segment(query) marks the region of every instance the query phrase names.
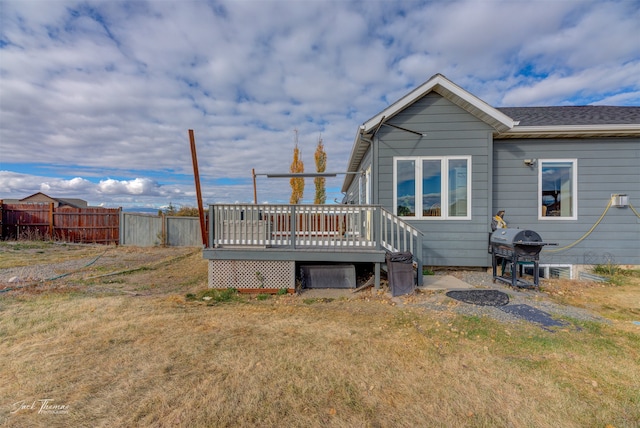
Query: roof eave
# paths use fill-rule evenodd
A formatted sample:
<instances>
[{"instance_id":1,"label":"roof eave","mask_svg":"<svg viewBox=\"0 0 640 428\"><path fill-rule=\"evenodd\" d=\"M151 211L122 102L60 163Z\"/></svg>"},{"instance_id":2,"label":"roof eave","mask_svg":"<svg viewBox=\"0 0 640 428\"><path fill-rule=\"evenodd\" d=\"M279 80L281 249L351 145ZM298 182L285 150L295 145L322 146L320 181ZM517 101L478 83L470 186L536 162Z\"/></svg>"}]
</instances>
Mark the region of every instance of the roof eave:
<instances>
[{"instance_id":1,"label":"roof eave","mask_svg":"<svg viewBox=\"0 0 640 428\"><path fill-rule=\"evenodd\" d=\"M596 137L600 136L623 137L635 137L640 136L640 124L615 124L611 125L590 125L538 126L516 126L505 132L500 132L495 135L495 139L531 138L584 137Z\"/></svg>"},{"instance_id":2,"label":"roof eave","mask_svg":"<svg viewBox=\"0 0 640 428\"><path fill-rule=\"evenodd\" d=\"M441 74L437 74L373 117L366 121L358 129L348 164L347 171L356 171L368 146L367 138L372 138L371 134L382 122L391 118L430 92L434 91L494 128L498 132L505 132L512 128L516 122L511 118L449 80ZM353 180L353 175L346 175L341 192L346 192Z\"/></svg>"},{"instance_id":3,"label":"roof eave","mask_svg":"<svg viewBox=\"0 0 640 428\"><path fill-rule=\"evenodd\" d=\"M440 74L436 75L364 123L362 127L364 133L370 132L373 128L377 126L383 118L388 119L392 117L432 91L437 93L485 122L495 128L499 132L504 132L513 127L516 123L511 118L467 91L463 89Z\"/></svg>"},{"instance_id":4,"label":"roof eave","mask_svg":"<svg viewBox=\"0 0 640 428\"><path fill-rule=\"evenodd\" d=\"M347 166L346 172L357 172L357 169L365 154L369 144L368 145L369 140L363 135L364 131L364 125L360 125L356 134ZM341 192L346 192L354 179L354 174L346 174L343 184Z\"/></svg>"}]
</instances>

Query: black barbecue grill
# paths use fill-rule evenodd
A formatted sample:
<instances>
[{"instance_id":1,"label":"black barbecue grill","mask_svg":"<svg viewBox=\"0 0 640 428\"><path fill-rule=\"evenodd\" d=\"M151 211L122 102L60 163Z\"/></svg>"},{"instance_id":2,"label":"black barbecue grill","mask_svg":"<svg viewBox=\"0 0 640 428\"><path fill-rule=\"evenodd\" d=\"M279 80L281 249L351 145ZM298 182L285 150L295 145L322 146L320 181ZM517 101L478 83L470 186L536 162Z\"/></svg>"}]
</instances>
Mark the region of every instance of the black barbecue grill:
<instances>
[{"instance_id":1,"label":"black barbecue grill","mask_svg":"<svg viewBox=\"0 0 640 428\"><path fill-rule=\"evenodd\" d=\"M493 281L498 280L509 283L514 287L519 286L539 286L539 255L543 246L556 244L543 242L539 234L532 230L504 228L506 229L498 229L491 234L490 239L490 251L492 255ZM532 284L517 277L517 265L522 262L533 263L533 268L534 283ZM506 278L497 275L497 265L499 259L504 259L510 266L511 278Z\"/></svg>"}]
</instances>

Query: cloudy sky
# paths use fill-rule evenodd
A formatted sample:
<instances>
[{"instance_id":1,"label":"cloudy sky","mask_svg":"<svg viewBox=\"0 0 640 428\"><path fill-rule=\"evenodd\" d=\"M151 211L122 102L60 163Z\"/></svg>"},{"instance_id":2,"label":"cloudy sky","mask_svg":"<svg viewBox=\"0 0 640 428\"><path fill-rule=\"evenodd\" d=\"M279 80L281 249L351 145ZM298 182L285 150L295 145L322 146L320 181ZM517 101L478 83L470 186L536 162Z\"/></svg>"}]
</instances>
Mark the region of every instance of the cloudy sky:
<instances>
[{"instance_id":1,"label":"cloudy sky","mask_svg":"<svg viewBox=\"0 0 640 428\"><path fill-rule=\"evenodd\" d=\"M204 203L253 201L252 172L287 172L292 159L295 128L306 171L315 171L313 152L321 135L328 155L328 171L344 171L358 126L437 72L494 106L591 105L640 105L640 1L505 0L399 1L244 0L230 1L132 1L0 0L0 198L21 198L39 191L55 197L84 198L91 204L127 208L196 205L188 129L195 132ZM291 192L287 179L257 178L258 202L287 203ZM328 200L340 199L341 177L327 180ZM313 202L313 181L307 180L304 202Z\"/></svg>"}]
</instances>

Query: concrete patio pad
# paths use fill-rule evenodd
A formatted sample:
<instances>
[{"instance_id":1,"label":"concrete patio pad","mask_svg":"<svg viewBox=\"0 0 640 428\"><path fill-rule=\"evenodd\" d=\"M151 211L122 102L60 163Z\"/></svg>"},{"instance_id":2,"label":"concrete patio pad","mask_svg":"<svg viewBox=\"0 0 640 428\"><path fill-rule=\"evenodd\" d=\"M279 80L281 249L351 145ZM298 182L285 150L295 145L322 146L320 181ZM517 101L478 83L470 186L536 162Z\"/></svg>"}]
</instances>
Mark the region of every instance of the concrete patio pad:
<instances>
[{"instance_id":1,"label":"concrete patio pad","mask_svg":"<svg viewBox=\"0 0 640 428\"><path fill-rule=\"evenodd\" d=\"M417 290L428 290L432 291L441 290L458 290L475 289L477 287L467 283L453 276L447 275L423 275L423 286L417 288ZM347 289L331 288L333 289L302 289L299 296L306 298L351 298L359 296L359 293L354 292L355 288Z\"/></svg>"},{"instance_id":2,"label":"concrete patio pad","mask_svg":"<svg viewBox=\"0 0 640 428\"><path fill-rule=\"evenodd\" d=\"M443 290L472 289L476 287L461 280L455 277L448 275L423 275L423 285L417 289L424 290Z\"/></svg>"}]
</instances>

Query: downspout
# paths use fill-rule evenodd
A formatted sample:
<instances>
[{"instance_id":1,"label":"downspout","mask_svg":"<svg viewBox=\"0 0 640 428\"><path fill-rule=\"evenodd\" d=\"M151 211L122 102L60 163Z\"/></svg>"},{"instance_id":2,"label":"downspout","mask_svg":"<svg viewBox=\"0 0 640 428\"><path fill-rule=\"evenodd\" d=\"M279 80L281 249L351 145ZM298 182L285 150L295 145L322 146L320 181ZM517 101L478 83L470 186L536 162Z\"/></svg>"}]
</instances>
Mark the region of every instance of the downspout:
<instances>
[{"instance_id":1,"label":"downspout","mask_svg":"<svg viewBox=\"0 0 640 428\"><path fill-rule=\"evenodd\" d=\"M375 206L378 202L378 199L376 191L378 185L376 172L377 168L377 161L378 157L377 148L377 144L374 143L375 139L375 134L372 135L372 138L368 138L361 134L360 139L370 144L371 148L372 157L371 164L371 204Z\"/></svg>"},{"instance_id":2,"label":"downspout","mask_svg":"<svg viewBox=\"0 0 640 428\"><path fill-rule=\"evenodd\" d=\"M387 116L382 116L378 124L372 134L370 138L366 138L362 137L365 141L369 142L371 146L372 157L371 168L371 174L372 178L371 182L372 204L375 205L379 204L379 200L378 191L379 180L377 172L379 154L378 151L378 141L376 135L379 130L383 124Z\"/></svg>"},{"instance_id":3,"label":"downspout","mask_svg":"<svg viewBox=\"0 0 640 428\"><path fill-rule=\"evenodd\" d=\"M488 149L488 175L487 179L488 183L488 207L489 211L487 219L491 219L494 214L493 188L494 174L494 143L493 132L489 131L488 134L488 141L487 145ZM486 267L490 266L493 262L492 261L492 257L487 251L487 256ZM490 228L490 223L491 222L487 221L487 231L489 238L491 233ZM487 241L487 247L489 244Z\"/></svg>"},{"instance_id":4,"label":"downspout","mask_svg":"<svg viewBox=\"0 0 640 428\"><path fill-rule=\"evenodd\" d=\"M376 191L378 187L377 168L377 158L378 160L377 146L374 142L375 138L375 134L382 124L384 117L383 117L374 132L370 138L365 137L361 132L360 139L369 143L372 151L371 170L371 205L378 205L378 196ZM381 238L381 214L379 209L374 210L374 219L373 236L375 243L376 241L379 250L381 246L380 240ZM380 289L381 262L374 262L374 286L376 290Z\"/></svg>"}]
</instances>

